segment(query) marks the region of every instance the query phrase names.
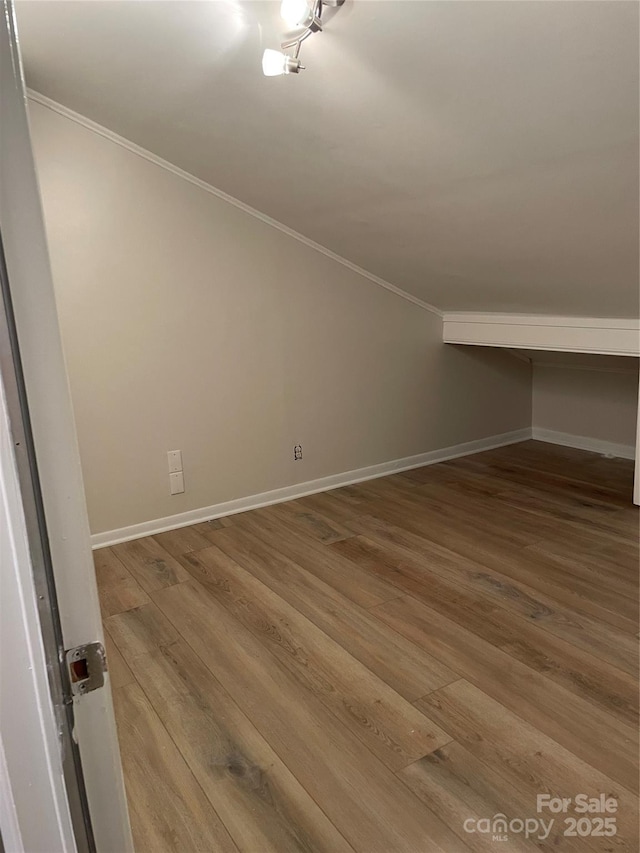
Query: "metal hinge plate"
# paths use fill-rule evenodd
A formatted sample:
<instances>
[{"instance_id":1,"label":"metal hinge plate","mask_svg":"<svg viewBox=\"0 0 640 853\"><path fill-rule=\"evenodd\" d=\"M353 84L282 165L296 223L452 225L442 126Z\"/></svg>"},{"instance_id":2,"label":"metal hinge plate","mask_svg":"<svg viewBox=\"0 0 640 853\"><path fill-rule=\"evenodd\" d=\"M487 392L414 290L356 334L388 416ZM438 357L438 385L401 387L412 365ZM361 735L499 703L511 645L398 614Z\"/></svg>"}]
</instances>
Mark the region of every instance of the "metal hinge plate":
<instances>
[{"instance_id":1,"label":"metal hinge plate","mask_svg":"<svg viewBox=\"0 0 640 853\"><path fill-rule=\"evenodd\" d=\"M73 695L83 695L104 686L104 674L107 670L106 655L103 645L98 642L92 642L67 650L65 654L69 673L71 690Z\"/></svg>"}]
</instances>

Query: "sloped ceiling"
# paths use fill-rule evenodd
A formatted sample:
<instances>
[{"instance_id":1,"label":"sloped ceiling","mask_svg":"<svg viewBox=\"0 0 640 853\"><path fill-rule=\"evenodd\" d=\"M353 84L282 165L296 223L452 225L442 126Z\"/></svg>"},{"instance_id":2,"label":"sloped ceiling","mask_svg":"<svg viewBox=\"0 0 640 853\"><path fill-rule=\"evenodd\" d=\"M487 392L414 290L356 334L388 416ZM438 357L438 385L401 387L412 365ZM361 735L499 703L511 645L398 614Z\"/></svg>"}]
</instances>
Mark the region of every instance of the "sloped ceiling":
<instances>
[{"instance_id":1,"label":"sloped ceiling","mask_svg":"<svg viewBox=\"0 0 640 853\"><path fill-rule=\"evenodd\" d=\"M626 2L463 2L422 2L350 0L302 50L307 70L296 76L263 78L260 65L263 48L279 46L282 27L278 3L225 0L206 2L67 2L27 0L17 4L19 31L29 86L135 142L440 309L639 317L638 254L638 3Z\"/></svg>"}]
</instances>

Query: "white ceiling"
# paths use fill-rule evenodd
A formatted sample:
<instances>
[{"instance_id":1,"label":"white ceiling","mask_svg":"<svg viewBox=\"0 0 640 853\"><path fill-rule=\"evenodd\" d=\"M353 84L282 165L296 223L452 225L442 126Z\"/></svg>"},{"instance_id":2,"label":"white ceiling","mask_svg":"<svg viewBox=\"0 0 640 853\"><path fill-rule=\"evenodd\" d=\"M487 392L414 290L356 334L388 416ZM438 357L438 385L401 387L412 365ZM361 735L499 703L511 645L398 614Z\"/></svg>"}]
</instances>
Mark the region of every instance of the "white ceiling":
<instances>
[{"instance_id":1,"label":"white ceiling","mask_svg":"<svg viewBox=\"0 0 640 853\"><path fill-rule=\"evenodd\" d=\"M629 2L549 2L348 0L320 34L304 43L302 57L308 69L297 76L264 78L259 64L264 47L278 47L281 31L278 3L216 0L209 2L68 2L28 0L17 4L19 29L29 86L124 136L431 304L447 309L638 317L638 3Z\"/></svg>"}]
</instances>

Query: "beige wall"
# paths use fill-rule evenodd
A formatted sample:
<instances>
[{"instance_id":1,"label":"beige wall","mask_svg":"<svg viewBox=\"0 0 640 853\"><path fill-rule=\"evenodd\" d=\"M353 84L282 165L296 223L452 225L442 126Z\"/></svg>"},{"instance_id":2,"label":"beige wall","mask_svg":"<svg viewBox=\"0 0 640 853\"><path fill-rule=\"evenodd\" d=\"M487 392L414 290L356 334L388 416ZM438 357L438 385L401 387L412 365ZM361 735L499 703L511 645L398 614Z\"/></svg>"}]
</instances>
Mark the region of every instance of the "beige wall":
<instances>
[{"instance_id":1,"label":"beige wall","mask_svg":"<svg viewBox=\"0 0 640 853\"><path fill-rule=\"evenodd\" d=\"M596 363L592 357L590 365L580 366L579 360L570 366L547 364L534 364L533 377L533 427L546 429L618 444L633 446L635 441L638 395L638 359L602 356Z\"/></svg>"},{"instance_id":2,"label":"beige wall","mask_svg":"<svg viewBox=\"0 0 640 853\"><path fill-rule=\"evenodd\" d=\"M221 199L42 105L32 104L32 124L60 314L78 428L92 531L102 532L531 425L530 367L505 353L443 346L440 318L382 288L353 271ZM169 496L166 452L182 449L187 492ZM292 462L293 443L303 443L304 461Z\"/></svg>"}]
</instances>

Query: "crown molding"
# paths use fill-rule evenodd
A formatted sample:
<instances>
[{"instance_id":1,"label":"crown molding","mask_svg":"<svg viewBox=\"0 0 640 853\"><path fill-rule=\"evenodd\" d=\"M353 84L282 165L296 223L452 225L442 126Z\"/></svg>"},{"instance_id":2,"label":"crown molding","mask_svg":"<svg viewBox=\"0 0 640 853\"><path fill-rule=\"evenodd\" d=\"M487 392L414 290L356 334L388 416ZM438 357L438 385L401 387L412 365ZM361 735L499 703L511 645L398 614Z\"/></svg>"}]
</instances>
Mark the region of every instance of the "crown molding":
<instances>
[{"instance_id":1,"label":"crown molding","mask_svg":"<svg viewBox=\"0 0 640 853\"><path fill-rule=\"evenodd\" d=\"M442 311L387 281L371 273L302 234L171 163L103 126L34 90L28 89L27 94L28 99L49 109L158 166L226 202L336 262L375 284L433 314L442 317Z\"/></svg>"}]
</instances>

